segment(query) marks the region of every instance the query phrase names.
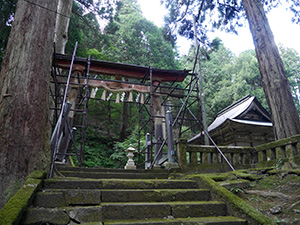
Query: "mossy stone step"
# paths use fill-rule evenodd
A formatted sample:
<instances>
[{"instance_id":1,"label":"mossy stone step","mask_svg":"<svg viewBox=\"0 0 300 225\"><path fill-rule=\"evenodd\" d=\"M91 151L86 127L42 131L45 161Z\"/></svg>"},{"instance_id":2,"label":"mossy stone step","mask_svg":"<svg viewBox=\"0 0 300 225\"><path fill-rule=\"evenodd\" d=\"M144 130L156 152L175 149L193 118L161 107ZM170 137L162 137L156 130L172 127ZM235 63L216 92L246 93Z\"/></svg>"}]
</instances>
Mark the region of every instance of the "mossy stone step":
<instances>
[{"instance_id":1,"label":"mossy stone step","mask_svg":"<svg viewBox=\"0 0 300 225\"><path fill-rule=\"evenodd\" d=\"M168 170L162 169L155 169L151 170L139 169L134 170L130 169L122 169L104 168L94 168L76 167L64 166L60 165L56 165L56 167L58 170L59 171L70 171L89 172L103 172L122 173L144 173L148 174L157 173L165 173L180 172L180 169L173 169L173 168Z\"/></svg>"},{"instance_id":2,"label":"mossy stone step","mask_svg":"<svg viewBox=\"0 0 300 225\"><path fill-rule=\"evenodd\" d=\"M81 178L81 179L77 178L71 179L73 178L55 178L53 179L48 179L44 180L44 188L47 189L194 189L198 187L197 182L188 180L179 180L157 179L85 179Z\"/></svg>"},{"instance_id":3,"label":"mossy stone step","mask_svg":"<svg viewBox=\"0 0 300 225\"><path fill-rule=\"evenodd\" d=\"M70 223L74 224L90 222L99 222L103 221L103 215L101 206L89 206L87 207L74 207L56 208L52 209L46 208L28 208L26 213L21 222L21 224L26 225L46 224L65 225Z\"/></svg>"},{"instance_id":4,"label":"mossy stone step","mask_svg":"<svg viewBox=\"0 0 300 225\"><path fill-rule=\"evenodd\" d=\"M127 202L125 201L132 202L162 202L167 201L165 202L174 201L209 201L211 196L209 190L201 189L161 189L135 190L137 189L131 190L126 189L120 190L102 190L101 195L102 202Z\"/></svg>"},{"instance_id":5,"label":"mossy stone step","mask_svg":"<svg viewBox=\"0 0 300 225\"><path fill-rule=\"evenodd\" d=\"M125 189L117 190L111 189L107 190L89 189L48 189L37 193L33 203L33 207L39 207L50 208L71 206L80 205L98 205L102 202L143 202L186 201L210 201L210 194L209 190L199 189L153 189L147 190Z\"/></svg>"},{"instance_id":6,"label":"mossy stone step","mask_svg":"<svg viewBox=\"0 0 300 225\"><path fill-rule=\"evenodd\" d=\"M117 179L115 178L122 179L167 179L169 175L169 173L132 173L112 172L94 172L76 171L59 171L65 176L70 177L74 177L102 179Z\"/></svg>"},{"instance_id":7,"label":"mossy stone step","mask_svg":"<svg viewBox=\"0 0 300 225\"><path fill-rule=\"evenodd\" d=\"M36 193L36 196L33 202L33 206L36 207L53 208L58 207L62 207L79 205L83 206L84 205L99 205L101 202L101 191L96 189L48 189L50 190L46 190L39 192Z\"/></svg>"},{"instance_id":8,"label":"mossy stone step","mask_svg":"<svg viewBox=\"0 0 300 225\"><path fill-rule=\"evenodd\" d=\"M237 217L225 216L222 216L218 217L207 217L185 218L169 218L159 219L139 220L135 220L109 221L105 221L105 225L144 225L142 224L149 225L160 225L164 224L173 225L183 224L194 225L247 225L247 221L243 219L235 218ZM82 224L85 225L101 225L99 224Z\"/></svg>"},{"instance_id":9,"label":"mossy stone step","mask_svg":"<svg viewBox=\"0 0 300 225\"><path fill-rule=\"evenodd\" d=\"M157 218L163 219L171 216L177 218L207 216L226 216L226 207L225 203L213 201L196 201L194 202L184 202L142 203L144 202L136 203L103 203L97 206L77 207L47 208L29 208L21 224L27 225L42 224L67 224L71 221L75 223L98 222L102 222L106 220L124 220L135 219L133 220L142 219Z\"/></svg>"},{"instance_id":10,"label":"mossy stone step","mask_svg":"<svg viewBox=\"0 0 300 225\"><path fill-rule=\"evenodd\" d=\"M229 190L231 190L233 188L239 188L241 189L249 187L250 183L250 181L249 180L239 179L237 180L231 180L219 182L218 183L225 188Z\"/></svg>"},{"instance_id":11,"label":"mossy stone step","mask_svg":"<svg viewBox=\"0 0 300 225\"><path fill-rule=\"evenodd\" d=\"M225 216L227 212L225 203L221 202L213 201L195 201L193 202L165 202L143 203L145 202L133 203L128 202L126 203L102 203L103 216L105 220L118 220L141 219L158 218L162 218L170 216L177 218L191 217L220 216Z\"/></svg>"}]
</instances>

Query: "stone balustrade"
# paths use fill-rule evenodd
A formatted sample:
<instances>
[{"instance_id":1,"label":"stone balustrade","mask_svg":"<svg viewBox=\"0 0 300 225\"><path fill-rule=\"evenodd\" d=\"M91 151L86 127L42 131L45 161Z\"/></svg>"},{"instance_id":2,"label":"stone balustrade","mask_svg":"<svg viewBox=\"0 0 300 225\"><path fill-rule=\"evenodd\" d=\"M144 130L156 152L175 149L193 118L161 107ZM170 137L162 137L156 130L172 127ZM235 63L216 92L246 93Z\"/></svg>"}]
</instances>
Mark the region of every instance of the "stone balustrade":
<instances>
[{"instance_id":1,"label":"stone balustrade","mask_svg":"<svg viewBox=\"0 0 300 225\"><path fill-rule=\"evenodd\" d=\"M300 135L299 135L288 138L253 147L235 146L218 146L232 166L236 169L243 169L256 167L275 166L281 163L290 168L297 168L300 164ZM180 139L177 144L177 155L180 166L183 171L194 170L192 171L207 172L222 172L231 170L229 165L219 152L216 147L212 146L196 145L188 145L186 140Z\"/></svg>"},{"instance_id":2,"label":"stone balustrade","mask_svg":"<svg viewBox=\"0 0 300 225\"><path fill-rule=\"evenodd\" d=\"M267 166L275 166L279 164L285 164L286 167L291 168L295 168L299 167L300 163L300 154L299 156L300 148L300 135L296 135L291 137L272 142L254 147L258 155L258 160L257 165L258 167ZM282 162L278 161L282 160Z\"/></svg>"}]
</instances>

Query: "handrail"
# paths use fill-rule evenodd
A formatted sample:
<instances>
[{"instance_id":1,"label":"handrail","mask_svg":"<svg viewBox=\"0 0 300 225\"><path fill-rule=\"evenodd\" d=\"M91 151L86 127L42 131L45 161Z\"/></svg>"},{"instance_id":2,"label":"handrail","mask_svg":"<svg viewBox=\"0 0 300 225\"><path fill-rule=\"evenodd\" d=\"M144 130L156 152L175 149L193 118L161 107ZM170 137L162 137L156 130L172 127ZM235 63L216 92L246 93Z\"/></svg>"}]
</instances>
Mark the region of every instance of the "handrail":
<instances>
[{"instance_id":1,"label":"handrail","mask_svg":"<svg viewBox=\"0 0 300 225\"><path fill-rule=\"evenodd\" d=\"M69 87L70 79L72 71L74 61L77 48L78 42L76 42L73 53L70 67L68 77L64 94L63 102L62 103L61 112L59 116L59 118L57 122L57 129L58 133L60 131L62 119L66 102L67 95ZM56 156L58 150L59 134L57 134L56 137L55 146L53 151L52 154L51 166L50 167L49 178L52 178L53 174L53 170Z\"/></svg>"}]
</instances>

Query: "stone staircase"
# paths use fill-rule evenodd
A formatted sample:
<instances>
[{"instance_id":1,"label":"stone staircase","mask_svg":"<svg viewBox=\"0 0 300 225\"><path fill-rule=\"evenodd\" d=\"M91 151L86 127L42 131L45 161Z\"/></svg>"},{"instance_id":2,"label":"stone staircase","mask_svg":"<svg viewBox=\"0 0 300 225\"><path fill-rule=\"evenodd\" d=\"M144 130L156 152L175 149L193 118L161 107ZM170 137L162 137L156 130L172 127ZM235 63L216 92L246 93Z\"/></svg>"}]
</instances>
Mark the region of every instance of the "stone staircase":
<instances>
[{"instance_id":1,"label":"stone staircase","mask_svg":"<svg viewBox=\"0 0 300 225\"><path fill-rule=\"evenodd\" d=\"M228 216L225 202L211 201L210 190L199 189L196 181L175 179L169 179L174 175L162 170L128 170L106 169L91 169L59 166L61 167L57 167L61 176L44 180L43 189L37 193L32 205L23 216L21 224L27 225L44 224L48 225L57 224L79 224L94 225L98 224L111 225L135 225L148 224L150 225L167 224L230 225L247 225L246 221L232 216Z\"/></svg>"}]
</instances>

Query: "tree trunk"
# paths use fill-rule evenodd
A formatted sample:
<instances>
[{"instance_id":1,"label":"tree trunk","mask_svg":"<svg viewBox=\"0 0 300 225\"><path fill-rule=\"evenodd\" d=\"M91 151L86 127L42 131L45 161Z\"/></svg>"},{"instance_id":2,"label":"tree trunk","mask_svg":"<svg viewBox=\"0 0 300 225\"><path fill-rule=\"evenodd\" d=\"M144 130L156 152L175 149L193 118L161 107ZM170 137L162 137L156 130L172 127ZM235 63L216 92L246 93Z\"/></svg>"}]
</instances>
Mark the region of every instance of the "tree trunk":
<instances>
[{"instance_id":1,"label":"tree trunk","mask_svg":"<svg viewBox=\"0 0 300 225\"><path fill-rule=\"evenodd\" d=\"M280 139L295 135L300 133L300 122L292 96L290 88L282 60L277 47L261 2L260 0L242 0L250 27L255 47L256 54L258 61L259 69L261 74L263 87L267 101L271 111L272 120L276 139Z\"/></svg>"},{"instance_id":2,"label":"tree trunk","mask_svg":"<svg viewBox=\"0 0 300 225\"><path fill-rule=\"evenodd\" d=\"M69 22L71 17L72 11L73 0L59 0L58 2L57 9L58 15L57 13L56 19L55 32L55 36L54 40L56 44L56 52L61 54L65 54L65 47L67 43L68 39L68 32Z\"/></svg>"},{"instance_id":3,"label":"tree trunk","mask_svg":"<svg viewBox=\"0 0 300 225\"><path fill-rule=\"evenodd\" d=\"M65 49L68 39L68 31L70 19L72 14L72 10L73 0L58 0L55 26L54 39L55 45L55 49L56 53L63 54L65 54ZM49 127L49 131L50 133L54 130L56 121L55 114L54 110L50 110L49 120L53 127ZM50 108L54 108L56 107L55 102L55 96L54 98L50 96L49 95L49 100ZM52 83L50 85L51 91L54 95L56 93L55 89L55 85L56 84ZM62 72L62 69L58 71Z\"/></svg>"},{"instance_id":4,"label":"tree trunk","mask_svg":"<svg viewBox=\"0 0 300 225\"><path fill-rule=\"evenodd\" d=\"M21 179L24 179L28 174L34 170L43 170L48 169L50 161L50 151L48 125L48 114L49 100L48 96L51 64L53 50L53 46L56 12L56 1L50 0L39 1L37 0L31 0L32 3L25 1L18 1L14 21L7 46L0 76L0 149L0 171L1 195L0 204L4 204L4 191L12 184Z\"/></svg>"}]
</instances>

